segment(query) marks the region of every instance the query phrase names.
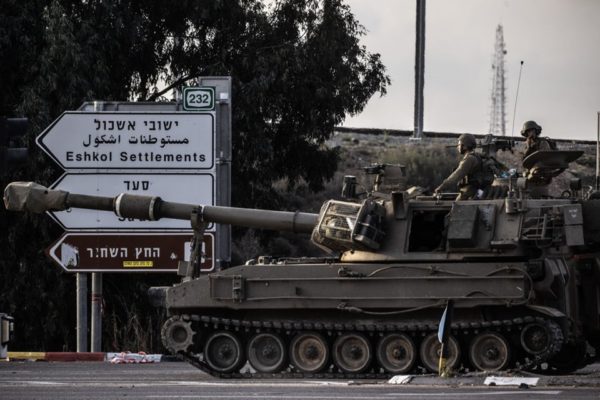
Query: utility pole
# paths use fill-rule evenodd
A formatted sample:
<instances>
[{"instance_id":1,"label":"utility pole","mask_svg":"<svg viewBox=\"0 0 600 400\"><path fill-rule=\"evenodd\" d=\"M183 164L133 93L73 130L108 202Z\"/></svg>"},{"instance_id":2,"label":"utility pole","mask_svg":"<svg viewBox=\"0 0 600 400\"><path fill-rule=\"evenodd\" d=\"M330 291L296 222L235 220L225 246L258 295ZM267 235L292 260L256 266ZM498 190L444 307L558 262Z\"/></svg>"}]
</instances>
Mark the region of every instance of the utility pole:
<instances>
[{"instance_id":1,"label":"utility pole","mask_svg":"<svg viewBox=\"0 0 600 400\"><path fill-rule=\"evenodd\" d=\"M494 55L492 66L493 79L491 97L491 107L489 133L498 136L506 136L506 114L505 110L506 102L505 68L505 62L504 57L507 53L503 36L503 29L502 25L498 25L496 32L496 37Z\"/></svg>"},{"instance_id":2,"label":"utility pole","mask_svg":"<svg viewBox=\"0 0 600 400\"><path fill-rule=\"evenodd\" d=\"M419 140L422 138L423 128L424 100L423 101L424 83L425 55L425 20L426 0L416 0L416 34L415 57L415 92L414 115L414 130L412 139Z\"/></svg>"}]
</instances>

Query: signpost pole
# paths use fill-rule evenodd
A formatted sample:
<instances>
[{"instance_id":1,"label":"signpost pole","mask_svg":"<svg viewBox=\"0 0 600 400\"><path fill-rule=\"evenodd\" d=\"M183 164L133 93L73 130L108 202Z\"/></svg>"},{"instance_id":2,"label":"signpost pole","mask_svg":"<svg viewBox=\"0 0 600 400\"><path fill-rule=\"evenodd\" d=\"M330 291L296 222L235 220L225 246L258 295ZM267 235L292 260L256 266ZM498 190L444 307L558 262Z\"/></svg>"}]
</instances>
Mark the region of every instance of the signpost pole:
<instances>
[{"instance_id":1,"label":"signpost pole","mask_svg":"<svg viewBox=\"0 0 600 400\"><path fill-rule=\"evenodd\" d=\"M91 296L91 352L101 352L102 334L102 318L101 314L102 300L102 273L92 273L91 276L92 281ZM103 102L98 101L94 101L94 111L99 112L103 111Z\"/></svg>"},{"instance_id":2,"label":"signpost pole","mask_svg":"<svg viewBox=\"0 0 600 400\"><path fill-rule=\"evenodd\" d=\"M92 273L91 308L91 352L101 352L102 336L102 273Z\"/></svg>"},{"instance_id":3,"label":"signpost pole","mask_svg":"<svg viewBox=\"0 0 600 400\"><path fill-rule=\"evenodd\" d=\"M77 302L76 306L77 310L77 352L86 352L88 347L87 342L87 332L88 328L87 315L87 273L76 273L76 282Z\"/></svg>"},{"instance_id":4,"label":"signpost pole","mask_svg":"<svg viewBox=\"0 0 600 400\"><path fill-rule=\"evenodd\" d=\"M231 131L229 107L229 99L223 99L218 102L217 114L219 123L218 139L221 152L219 160L217 164L218 175L217 190L217 204L227 206L231 206L231 195L230 191L231 173L231 137L227 133ZM230 261L231 247L231 227L228 225L222 225L219 230L217 244L218 244L217 253L217 268L222 269L227 268Z\"/></svg>"}]
</instances>

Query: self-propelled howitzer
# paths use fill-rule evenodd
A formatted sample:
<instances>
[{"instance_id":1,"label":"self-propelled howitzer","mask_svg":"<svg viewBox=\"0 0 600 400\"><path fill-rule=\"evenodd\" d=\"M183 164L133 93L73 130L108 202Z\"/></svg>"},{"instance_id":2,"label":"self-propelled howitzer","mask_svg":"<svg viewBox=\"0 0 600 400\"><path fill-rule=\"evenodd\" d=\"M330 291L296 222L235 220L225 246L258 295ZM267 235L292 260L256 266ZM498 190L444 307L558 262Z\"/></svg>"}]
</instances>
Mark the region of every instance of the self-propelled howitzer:
<instances>
[{"instance_id":1,"label":"self-propelled howitzer","mask_svg":"<svg viewBox=\"0 0 600 400\"><path fill-rule=\"evenodd\" d=\"M454 202L454 196L420 196L405 190L384 191L383 185L363 199L328 200L318 214L230 208L170 203L155 197L122 194L114 198L79 195L49 190L35 184L13 183L4 192L6 208L39 212L77 207L114 211L120 216L150 220L162 218L190 219L196 232L210 222L310 233L315 244L332 252L329 258L280 258L260 257L243 265L203 275L195 268L193 256L189 267L181 268L182 282L164 290L164 305L170 314L162 329L163 345L198 367L217 376L370 377L438 369L437 325L444 305L452 299L454 306L448 363L451 367L491 371L517 367L572 371L590 360L587 344L600 349L600 200L582 194L576 185L565 199L530 199L525 189L514 186L504 198ZM254 372L239 373L247 360Z\"/></svg>"}]
</instances>

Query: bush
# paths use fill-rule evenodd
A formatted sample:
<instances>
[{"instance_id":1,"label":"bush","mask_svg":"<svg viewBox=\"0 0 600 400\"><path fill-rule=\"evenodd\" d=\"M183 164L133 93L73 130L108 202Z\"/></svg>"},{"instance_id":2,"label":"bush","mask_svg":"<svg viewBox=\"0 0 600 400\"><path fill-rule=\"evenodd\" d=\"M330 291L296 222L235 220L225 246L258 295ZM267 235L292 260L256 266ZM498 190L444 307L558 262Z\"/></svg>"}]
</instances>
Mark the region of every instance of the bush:
<instances>
[{"instance_id":1,"label":"bush","mask_svg":"<svg viewBox=\"0 0 600 400\"><path fill-rule=\"evenodd\" d=\"M407 173L407 182L408 186L420 186L433 191L456 167L458 163L458 156L455 149L438 144L424 144L410 144L388 150L381 157L383 163L405 165Z\"/></svg>"}]
</instances>

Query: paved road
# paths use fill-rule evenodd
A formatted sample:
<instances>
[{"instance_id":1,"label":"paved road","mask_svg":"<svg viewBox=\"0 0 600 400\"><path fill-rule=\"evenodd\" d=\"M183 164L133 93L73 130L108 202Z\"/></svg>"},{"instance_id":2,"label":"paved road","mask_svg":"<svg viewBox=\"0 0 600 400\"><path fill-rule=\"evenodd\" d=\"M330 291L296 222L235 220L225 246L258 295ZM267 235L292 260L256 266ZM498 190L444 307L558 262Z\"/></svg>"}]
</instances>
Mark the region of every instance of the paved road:
<instances>
[{"instance_id":1,"label":"paved road","mask_svg":"<svg viewBox=\"0 0 600 400\"><path fill-rule=\"evenodd\" d=\"M445 380L432 376L416 377L409 385L394 385L381 381L369 381L351 382L346 381L236 380L218 380L199 371L184 363L177 362L153 364L139 364L117 365L99 362L63 363L33 362L0 362L0 400L53 399L88 399L92 400L121 399L191 399L242 400L265 399L307 400L323 399L328 400L377 400L441 398L451 400L485 399L552 399L555 395L562 399L600 399L600 365L596 364L594 368L586 370L575 376L542 378L538 387L525 389L514 387L490 387L482 385L483 376L464 377Z\"/></svg>"}]
</instances>

